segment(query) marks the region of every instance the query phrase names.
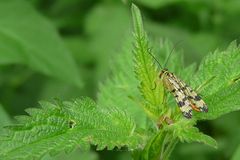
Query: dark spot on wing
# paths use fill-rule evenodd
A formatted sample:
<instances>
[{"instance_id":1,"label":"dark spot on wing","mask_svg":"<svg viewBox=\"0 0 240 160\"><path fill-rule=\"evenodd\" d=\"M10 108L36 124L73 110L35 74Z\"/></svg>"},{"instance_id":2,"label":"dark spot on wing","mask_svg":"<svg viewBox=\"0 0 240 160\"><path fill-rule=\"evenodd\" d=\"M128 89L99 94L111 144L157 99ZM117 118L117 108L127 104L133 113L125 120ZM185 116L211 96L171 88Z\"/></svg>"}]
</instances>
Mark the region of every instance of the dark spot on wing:
<instances>
[{"instance_id":1,"label":"dark spot on wing","mask_svg":"<svg viewBox=\"0 0 240 160\"><path fill-rule=\"evenodd\" d=\"M185 86L180 89L185 90L186 90L186 87Z\"/></svg>"},{"instance_id":2,"label":"dark spot on wing","mask_svg":"<svg viewBox=\"0 0 240 160\"><path fill-rule=\"evenodd\" d=\"M179 101L178 104L179 107L181 107L185 105L185 102L181 101Z\"/></svg>"},{"instance_id":3,"label":"dark spot on wing","mask_svg":"<svg viewBox=\"0 0 240 160\"><path fill-rule=\"evenodd\" d=\"M189 112L183 112L183 116L187 118L188 119L192 118L192 110L189 110Z\"/></svg>"},{"instance_id":4,"label":"dark spot on wing","mask_svg":"<svg viewBox=\"0 0 240 160\"><path fill-rule=\"evenodd\" d=\"M173 73L169 72L168 71L168 75L171 77L173 77Z\"/></svg>"},{"instance_id":5,"label":"dark spot on wing","mask_svg":"<svg viewBox=\"0 0 240 160\"><path fill-rule=\"evenodd\" d=\"M201 100L201 97L198 95L194 97L194 100L199 101Z\"/></svg>"},{"instance_id":6,"label":"dark spot on wing","mask_svg":"<svg viewBox=\"0 0 240 160\"><path fill-rule=\"evenodd\" d=\"M204 106L200 107L201 112L208 112L208 108L205 104Z\"/></svg>"},{"instance_id":7,"label":"dark spot on wing","mask_svg":"<svg viewBox=\"0 0 240 160\"><path fill-rule=\"evenodd\" d=\"M187 97L185 97L181 100L184 101L188 100L187 99Z\"/></svg>"},{"instance_id":8,"label":"dark spot on wing","mask_svg":"<svg viewBox=\"0 0 240 160\"><path fill-rule=\"evenodd\" d=\"M195 99L191 96L188 96L189 99Z\"/></svg>"}]
</instances>

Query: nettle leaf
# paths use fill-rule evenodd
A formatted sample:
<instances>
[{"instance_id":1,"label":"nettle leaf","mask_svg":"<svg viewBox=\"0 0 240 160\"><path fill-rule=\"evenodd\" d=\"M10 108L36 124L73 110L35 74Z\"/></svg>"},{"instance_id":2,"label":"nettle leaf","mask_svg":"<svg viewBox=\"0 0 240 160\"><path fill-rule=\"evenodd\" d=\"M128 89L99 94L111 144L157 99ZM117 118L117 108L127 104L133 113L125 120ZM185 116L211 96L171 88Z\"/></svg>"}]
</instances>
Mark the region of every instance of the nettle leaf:
<instances>
[{"instance_id":1,"label":"nettle leaf","mask_svg":"<svg viewBox=\"0 0 240 160\"><path fill-rule=\"evenodd\" d=\"M181 142L196 142L203 143L212 147L217 148L217 142L212 138L211 137L204 134L200 132L199 132L198 128L194 127L193 128L194 122L192 121L181 120L177 122L166 127L165 129L171 132L172 132L174 137L178 137L179 138Z\"/></svg>"},{"instance_id":2,"label":"nettle leaf","mask_svg":"<svg viewBox=\"0 0 240 160\"><path fill-rule=\"evenodd\" d=\"M198 71L195 75L192 82L194 86L199 87L200 92L203 98L209 106L209 112L206 114L202 114L200 113L196 115L198 119L214 119L220 116L230 112L235 111L240 109L240 69L239 71L240 65L240 49L234 41L225 51L221 51L217 50L213 53L208 55L203 61L200 66Z\"/></svg>"},{"instance_id":3,"label":"nettle leaf","mask_svg":"<svg viewBox=\"0 0 240 160\"><path fill-rule=\"evenodd\" d=\"M59 35L58 35L56 30L50 22L35 11L33 7L24 0L20 1L16 0L11 0L7 1L0 1L0 54L0 64L23 64L34 70L44 74L50 76L57 78L61 80L78 86L82 86L82 82L80 79L77 67L70 53L65 46Z\"/></svg>"},{"instance_id":4,"label":"nettle leaf","mask_svg":"<svg viewBox=\"0 0 240 160\"><path fill-rule=\"evenodd\" d=\"M164 93L163 86L164 85L156 85L158 76L158 72L156 67L152 60L152 56L148 53L151 52L149 43L148 42L147 36L143 28L143 26L141 14L139 9L134 5L132 5L133 21L134 26L135 46L134 50L135 58L135 66L134 71L135 69L137 79L140 81L139 89L143 96L146 101L145 108L144 108L147 113L152 117L156 119L160 115L164 96L163 91ZM160 107L155 107L158 106Z\"/></svg>"},{"instance_id":5,"label":"nettle leaf","mask_svg":"<svg viewBox=\"0 0 240 160\"><path fill-rule=\"evenodd\" d=\"M122 49L110 64L111 71L113 76L108 78L107 80L99 85L98 100L98 105L102 107L107 106L114 106L120 109L120 110L124 110L132 116L139 127L144 128L146 120L146 116L143 110L140 106L141 106L142 97L138 91L137 85L138 81L134 75L134 66L132 58L133 58L132 51L131 38L126 39Z\"/></svg>"},{"instance_id":6,"label":"nettle leaf","mask_svg":"<svg viewBox=\"0 0 240 160\"><path fill-rule=\"evenodd\" d=\"M70 154L62 153L54 157L53 157L49 155L44 156L42 159L43 160L99 160L99 158L97 157L99 157L97 152L93 151L82 151L79 149L76 150Z\"/></svg>"},{"instance_id":7,"label":"nettle leaf","mask_svg":"<svg viewBox=\"0 0 240 160\"><path fill-rule=\"evenodd\" d=\"M73 102L65 102L57 104L53 104L48 102L41 102L42 109L28 109L29 117L25 116L16 118L19 120L19 124L6 127L9 129L9 133L0 139L0 159L39 159L44 155L48 153L54 155L61 151L72 152L77 146L84 150L89 148L90 144L96 145L98 150L105 149L103 148L112 149L115 147L120 147L127 146L131 150L139 147L139 137L136 135L135 130L136 125L126 113L113 107L103 109L97 106L92 100L86 98L84 99L79 99Z\"/></svg>"},{"instance_id":8,"label":"nettle leaf","mask_svg":"<svg viewBox=\"0 0 240 160\"><path fill-rule=\"evenodd\" d=\"M0 134L2 132L2 128L3 126L11 124L11 119L9 115L7 113L2 105L0 103Z\"/></svg>"}]
</instances>

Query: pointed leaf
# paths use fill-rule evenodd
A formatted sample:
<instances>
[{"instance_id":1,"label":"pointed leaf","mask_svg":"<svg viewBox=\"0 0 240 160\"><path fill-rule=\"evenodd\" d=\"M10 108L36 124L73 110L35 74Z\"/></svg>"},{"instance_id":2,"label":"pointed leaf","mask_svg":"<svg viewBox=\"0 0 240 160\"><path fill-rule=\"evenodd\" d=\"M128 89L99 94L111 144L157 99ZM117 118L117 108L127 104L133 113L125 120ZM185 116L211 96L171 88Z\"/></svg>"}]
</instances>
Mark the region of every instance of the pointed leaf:
<instances>
[{"instance_id":1,"label":"pointed leaf","mask_svg":"<svg viewBox=\"0 0 240 160\"><path fill-rule=\"evenodd\" d=\"M207 56L201 64L197 73L194 77L192 82L194 86L202 88L200 90L202 97L207 103L209 109L209 113L200 113L195 116L199 119L214 119L220 116L230 112L235 111L240 109L240 69L239 71L240 65L240 49L234 41L225 51L219 51L217 50L213 53Z\"/></svg>"},{"instance_id":2,"label":"pointed leaf","mask_svg":"<svg viewBox=\"0 0 240 160\"><path fill-rule=\"evenodd\" d=\"M166 127L167 130L172 131L172 132L174 136L179 138L181 142L197 142L206 144L212 147L217 148L217 142L212 138L211 137L204 134L200 132L199 132L198 128L192 126L194 125L193 121L187 121L184 119L180 121L177 121L179 122L173 124Z\"/></svg>"},{"instance_id":3,"label":"pointed leaf","mask_svg":"<svg viewBox=\"0 0 240 160\"><path fill-rule=\"evenodd\" d=\"M43 104L52 106L51 110L45 107L37 111L31 112L31 117L27 122L24 118L24 122L18 125L8 127L9 133L4 138L0 140L0 159L39 159L44 155L48 153L55 155L62 151L70 152L78 146L84 150L89 149L90 144L96 145L99 149L119 147L127 146L131 150L139 147L138 141L139 139L135 132L135 125L131 118L129 118L125 112L116 109L112 107L104 110L100 108L90 99L80 99L73 102L64 102L62 107L47 103Z\"/></svg>"},{"instance_id":4,"label":"pointed leaf","mask_svg":"<svg viewBox=\"0 0 240 160\"><path fill-rule=\"evenodd\" d=\"M157 81L158 75L157 69L152 61L152 57L149 53L151 52L146 33L144 32L141 14L138 8L133 3L132 8L132 12L134 28L135 44L134 52L135 56L135 70L137 78L140 82L139 89L147 102L145 105L145 110L150 116L151 117L157 119L158 115L159 116L162 111L160 106L162 106L163 98L163 84L157 85Z\"/></svg>"}]
</instances>

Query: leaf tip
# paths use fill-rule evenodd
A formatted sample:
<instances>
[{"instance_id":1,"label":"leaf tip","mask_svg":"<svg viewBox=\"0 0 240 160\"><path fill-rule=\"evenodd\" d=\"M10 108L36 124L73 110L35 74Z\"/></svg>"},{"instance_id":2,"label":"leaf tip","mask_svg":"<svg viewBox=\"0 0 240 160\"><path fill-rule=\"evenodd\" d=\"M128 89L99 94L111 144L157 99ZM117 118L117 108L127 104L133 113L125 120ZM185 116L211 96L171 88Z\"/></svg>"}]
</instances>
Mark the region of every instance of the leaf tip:
<instances>
[{"instance_id":1,"label":"leaf tip","mask_svg":"<svg viewBox=\"0 0 240 160\"><path fill-rule=\"evenodd\" d=\"M135 34L136 34L141 37L144 35L143 25L141 13L138 7L133 3L132 4L131 9L133 21L133 25Z\"/></svg>"}]
</instances>

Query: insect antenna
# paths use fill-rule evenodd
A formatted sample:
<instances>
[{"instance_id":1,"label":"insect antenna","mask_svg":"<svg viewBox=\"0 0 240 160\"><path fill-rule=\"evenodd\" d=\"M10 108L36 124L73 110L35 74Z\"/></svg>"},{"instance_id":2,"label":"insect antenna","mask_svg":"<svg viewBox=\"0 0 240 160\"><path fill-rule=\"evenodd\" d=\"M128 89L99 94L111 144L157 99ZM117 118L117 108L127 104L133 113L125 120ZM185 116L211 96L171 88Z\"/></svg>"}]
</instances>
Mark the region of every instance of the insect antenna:
<instances>
[{"instance_id":1,"label":"insect antenna","mask_svg":"<svg viewBox=\"0 0 240 160\"><path fill-rule=\"evenodd\" d=\"M155 60L160 68L163 69L162 65L160 63L152 53L151 55L151 50L148 50L149 55Z\"/></svg>"},{"instance_id":2,"label":"insect antenna","mask_svg":"<svg viewBox=\"0 0 240 160\"><path fill-rule=\"evenodd\" d=\"M170 57L174 50L179 44L183 42L184 41L178 41L173 47L166 60L165 61L163 68L164 67L165 68L168 62Z\"/></svg>"}]
</instances>

